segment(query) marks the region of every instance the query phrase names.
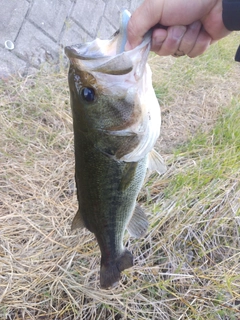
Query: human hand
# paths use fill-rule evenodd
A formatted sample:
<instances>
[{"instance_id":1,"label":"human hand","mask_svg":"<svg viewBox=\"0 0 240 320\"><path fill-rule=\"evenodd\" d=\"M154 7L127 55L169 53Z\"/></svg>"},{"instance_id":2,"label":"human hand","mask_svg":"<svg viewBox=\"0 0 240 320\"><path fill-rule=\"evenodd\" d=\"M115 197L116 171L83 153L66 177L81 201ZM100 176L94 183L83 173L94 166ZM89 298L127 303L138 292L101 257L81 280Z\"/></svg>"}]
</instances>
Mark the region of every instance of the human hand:
<instances>
[{"instance_id":1,"label":"human hand","mask_svg":"<svg viewBox=\"0 0 240 320\"><path fill-rule=\"evenodd\" d=\"M169 26L165 29L159 28L154 28L152 36L152 46L151 50L160 55L174 55L178 56L186 54L190 57L195 57L205 51L210 44L231 33L225 27L222 20L222 0L197 0L193 1L185 0L145 0L141 6L134 12L128 24L128 42L126 46L127 50L135 47L141 42L144 35L148 30L158 24Z\"/></svg>"}]
</instances>

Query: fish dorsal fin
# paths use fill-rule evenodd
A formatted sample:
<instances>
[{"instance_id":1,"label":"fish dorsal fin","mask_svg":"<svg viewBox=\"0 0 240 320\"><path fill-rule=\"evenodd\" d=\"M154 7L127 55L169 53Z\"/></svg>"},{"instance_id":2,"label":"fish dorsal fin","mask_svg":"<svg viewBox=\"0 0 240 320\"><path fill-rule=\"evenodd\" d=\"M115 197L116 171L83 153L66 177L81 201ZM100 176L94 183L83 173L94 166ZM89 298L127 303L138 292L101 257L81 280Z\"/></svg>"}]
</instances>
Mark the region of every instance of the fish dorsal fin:
<instances>
[{"instance_id":1,"label":"fish dorsal fin","mask_svg":"<svg viewBox=\"0 0 240 320\"><path fill-rule=\"evenodd\" d=\"M162 157L158 152L153 149L152 150L148 155L148 170L151 172L155 171L159 174L162 174L166 172L167 168Z\"/></svg>"},{"instance_id":2,"label":"fish dorsal fin","mask_svg":"<svg viewBox=\"0 0 240 320\"><path fill-rule=\"evenodd\" d=\"M82 216L80 212L80 210L78 210L72 222L71 229L72 231L78 228L84 228L85 226L85 224L83 220Z\"/></svg>"},{"instance_id":3,"label":"fish dorsal fin","mask_svg":"<svg viewBox=\"0 0 240 320\"><path fill-rule=\"evenodd\" d=\"M136 203L136 206L132 217L127 227L127 229L130 235L135 238L139 238L143 237L146 233L149 225L147 217L140 205Z\"/></svg>"}]
</instances>

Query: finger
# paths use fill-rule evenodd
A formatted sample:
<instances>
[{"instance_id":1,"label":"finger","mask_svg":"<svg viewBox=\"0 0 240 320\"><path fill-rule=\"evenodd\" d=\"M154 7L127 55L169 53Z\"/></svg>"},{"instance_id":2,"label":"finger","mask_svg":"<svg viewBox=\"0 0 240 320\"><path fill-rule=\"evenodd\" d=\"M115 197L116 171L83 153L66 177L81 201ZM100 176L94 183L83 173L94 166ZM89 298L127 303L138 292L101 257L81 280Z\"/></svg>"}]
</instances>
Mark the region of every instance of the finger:
<instances>
[{"instance_id":1,"label":"finger","mask_svg":"<svg viewBox=\"0 0 240 320\"><path fill-rule=\"evenodd\" d=\"M192 58L196 57L196 56L200 55L205 51L206 51L209 46L210 46L212 39L210 35L203 29L202 29L199 34L195 44L193 48L188 54L189 57Z\"/></svg>"},{"instance_id":2,"label":"finger","mask_svg":"<svg viewBox=\"0 0 240 320\"><path fill-rule=\"evenodd\" d=\"M167 34L165 39L161 44L161 42L158 37L159 33L159 30L154 30L152 40L152 50L157 54L162 56L171 55L175 53L178 49L180 45L182 38L184 35L187 29L185 26L172 26L174 27L169 27L167 30Z\"/></svg>"},{"instance_id":3,"label":"finger","mask_svg":"<svg viewBox=\"0 0 240 320\"><path fill-rule=\"evenodd\" d=\"M194 47L198 37L202 25L200 21L196 21L188 26L186 31L181 40L180 46L178 47L179 51L183 52L186 54L188 54Z\"/></svg>"},{"instance_id":4,"label":"finger","mask_svg":"<svg viewBox=\"0 0 240 320\"><path fill-rule=\"evenodd\" d=\"M160 51L161 47L166 39L168 34L168 31L165 29L159 28L154 30L152 38L151 50L155 52L156 52Z\"/></svg>"},{"instance_id":5,"label":"finger","mask_svg":"<svg viewBox=\"0 0 240 320\"><path fill-rule=\"evenodd\" d=\"M148 0L150 1L144 1L142 5L134 12L129 21L127 29L128 39L125 49L129 50L134 48L142 42L143 37L149 29L150 29L159 22L161 17L162 11L162 7L163 5L161 1L154 1Z\"/></svg>"}]
</instances>

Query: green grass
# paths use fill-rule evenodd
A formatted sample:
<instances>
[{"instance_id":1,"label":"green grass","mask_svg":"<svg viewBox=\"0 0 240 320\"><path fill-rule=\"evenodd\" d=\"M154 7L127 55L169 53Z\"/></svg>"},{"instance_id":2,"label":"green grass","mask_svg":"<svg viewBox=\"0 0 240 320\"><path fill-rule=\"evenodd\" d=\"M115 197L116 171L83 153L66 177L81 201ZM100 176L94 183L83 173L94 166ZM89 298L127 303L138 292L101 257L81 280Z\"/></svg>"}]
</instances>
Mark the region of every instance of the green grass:
<instances>
[{"instance_id":1,"label":"green grass","mask_svg":"<svg viewBox=\"0 0 240 320\"><path fill-rule=\"evenodd\" d=\"M224 110L220 120L216 124L213 130L207 134L199 134L190 141L175 152L176 159L188 158L195 162L194 164L182 172L179 172L171 181L165 191L165 196L171 196L182 190L184 188L192 197L197 190L199 199L205 198L212 190L216 189L216 185L219 185L221 181L224 181L234 175L238 175L239 171L240 157L240 132L239 128L240 120L240 106L238 100L233 100L230 106Z\"/></svg>"}]
</instances>

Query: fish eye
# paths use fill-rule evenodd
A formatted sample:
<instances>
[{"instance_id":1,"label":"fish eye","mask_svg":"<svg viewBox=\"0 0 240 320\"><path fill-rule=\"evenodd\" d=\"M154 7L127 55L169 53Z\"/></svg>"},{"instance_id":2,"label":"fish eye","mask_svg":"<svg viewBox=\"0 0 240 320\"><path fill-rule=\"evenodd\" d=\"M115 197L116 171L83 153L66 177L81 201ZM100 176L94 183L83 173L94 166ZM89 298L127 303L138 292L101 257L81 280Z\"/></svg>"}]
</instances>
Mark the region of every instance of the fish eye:
<instances>
[{"instance_id":1,"label":"fish eye","mask_svg":"<svg viewBox=\"0 0 240 320\"><path fill-rule=\"evenodd\" d=\"M85 87L84 86L81 90L81 95L84 100L88 102L93 102L95 98L95 92L93 88Z\"/></svg>"}]
</instances>

